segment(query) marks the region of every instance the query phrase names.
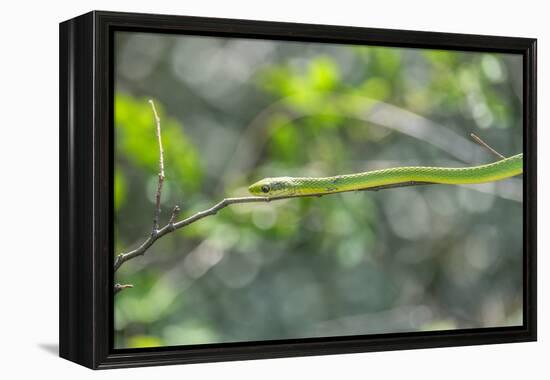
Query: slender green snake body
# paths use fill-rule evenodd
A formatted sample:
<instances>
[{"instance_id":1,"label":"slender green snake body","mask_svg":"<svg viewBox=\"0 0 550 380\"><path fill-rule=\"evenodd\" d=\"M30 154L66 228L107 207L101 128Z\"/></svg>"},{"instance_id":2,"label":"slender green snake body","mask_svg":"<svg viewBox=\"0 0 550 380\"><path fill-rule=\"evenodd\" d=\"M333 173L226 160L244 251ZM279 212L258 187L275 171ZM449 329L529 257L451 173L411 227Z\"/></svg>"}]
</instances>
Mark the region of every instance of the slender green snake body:
<instances>
[{"instance_id":1,"label":"slender green snake body","mask_svg":"<svg viewBox=\"0 0 550 380\"><path fill-rule=\"evenodd\" d=\"M425 183L436 184L473 184L497 181L503 179L518 175L523 173L523 154L519 154L488 164L478 166L457 168L449 167L397 167L352 174L347 174L330 177L287 177L265 178L249 186L249 192L255 195L267 197L314 195L320 195L359 190L366 190L376 188L402 186Z\"/></svg>"}]
</instances>

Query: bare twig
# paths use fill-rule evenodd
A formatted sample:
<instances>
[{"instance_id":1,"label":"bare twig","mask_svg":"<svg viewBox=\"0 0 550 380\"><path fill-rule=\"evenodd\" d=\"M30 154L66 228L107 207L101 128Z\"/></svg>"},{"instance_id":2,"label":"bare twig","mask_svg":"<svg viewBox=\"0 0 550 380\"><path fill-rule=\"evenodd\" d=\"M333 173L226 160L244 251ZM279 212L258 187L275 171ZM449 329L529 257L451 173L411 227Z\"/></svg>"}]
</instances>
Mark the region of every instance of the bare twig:
<instances>
[{"instance_id":1,"label":"bare twig","mask_svg":"<svg viewBox=\"0 0 550 380\"><path fill-rule=\"evenodd\" d=\"M177 205L176 205L173 210L168 224L172 227L171 228L175 229L174 224L175 223L180 211L180 207Z\"/></svg>"},{"instance_id":2,"label":"bare twig","mask_svg":"<svg viewBox=\"0 0 550 380\"><path fill-rule=\"evenodd\" d=\"M120 284L118 283L114 285L114 294L116 294L121 291L125 289L132 288L133 288L133 285L131 284Z\"/></svg>"},{"instance_id":3,"label":"bare twig","mask_svg":"<svg viewBox=\"0 0 550 380\"><path fill-rule=\"evenodd\" d=\"M254 203L268 202L294 198L315 197L321 197L327 195L338 194L336 193L325 193L301 195L293 195L270 197L253 196L243 197L226 198L209 208L205 210L196 213L178 222L170 222L156 232L157 233L148 237L138 248L129 252L120 254L116 257L113 270L117 271L123 263L138 256L142 255L160 238L167 234L196 222L206 217L214 215L219 211L233 204ZM428 182L404 182L396 184L374 187L358 190L348 190L351 191L377 191L392 188L432 184Z\"/></svg>"},{"instance_id":4,"label":"bare twig","mask_svg":"<svg viewBox=\"0 0 550 380\"><path fill-rule=\"evenodd\" d=\"M156 239L159 229L159 222L161 210L161 199L163 183L165 178L164 167L164 153L162 144L160 120L154 103L152 99L148 99L154 115L156 127L156 132L159 148L159 165L158 182L156 195L155 210L153 220L152 232L149 239ZM116 294L122 290L133 287L133 284L117 284L114 285L114 294ZM122 263L119 259L122 257L118 255L115 261L115 272Z\"/></svg>"},{"instance_id":5,"label":"bare twig","mask_svg":"<svg viewBox=\"0 0 550 380\"><path fill-rule=\"evenodd\" d=\"M159 164L158 183L156 195L156 205L153 223L152 235L154 236L158 233L159 225L159 221L161 210L161 198L163 183L165 178L164 169L164 155L161 136L161 132L160 119L156 110L154 102L150 98L149 102L151 105L154 114L156 125L156 134L158 142L159 148Z\"/></svg>"},{"instance_id":6,"label":"bare twig","mask_svg":"<svg viewBox=\"0 0 550 380\"><path fill-rule=\"evenodd\" d=\"M501 159L505 159L506 157L501 154L494 149L474 133L470 133L470 135L473 139L476 142L487 149L492 153Z\"/></svg>"}]
</instances>

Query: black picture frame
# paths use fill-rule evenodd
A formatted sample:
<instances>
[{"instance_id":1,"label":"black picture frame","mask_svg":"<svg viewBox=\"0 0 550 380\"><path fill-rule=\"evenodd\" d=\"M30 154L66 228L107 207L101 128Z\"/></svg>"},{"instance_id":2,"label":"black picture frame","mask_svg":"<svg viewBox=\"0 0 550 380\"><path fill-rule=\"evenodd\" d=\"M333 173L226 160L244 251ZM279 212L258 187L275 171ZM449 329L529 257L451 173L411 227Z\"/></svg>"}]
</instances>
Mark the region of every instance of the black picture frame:
<instances>
[{"instance_id":1,"label":"black picture frame","mask_svg":"<svg viewBox=\"0 0 550 380\"><path fill-rule=\"evenodd\" d=\"M536 39L411 31L210 18L94 11L60 23L60 262L60 356L90 368L96 369L327 354L532 341L536 340L537 323L536 280ZM143 349L113 350L113 343L113 177L113 35L114 31L135 31L356 44L512 53L523 55L524 206L523 277L523 325L516 327L488 328L415 333L403 333L219 344Z\"/></svg>"}]
</instances>

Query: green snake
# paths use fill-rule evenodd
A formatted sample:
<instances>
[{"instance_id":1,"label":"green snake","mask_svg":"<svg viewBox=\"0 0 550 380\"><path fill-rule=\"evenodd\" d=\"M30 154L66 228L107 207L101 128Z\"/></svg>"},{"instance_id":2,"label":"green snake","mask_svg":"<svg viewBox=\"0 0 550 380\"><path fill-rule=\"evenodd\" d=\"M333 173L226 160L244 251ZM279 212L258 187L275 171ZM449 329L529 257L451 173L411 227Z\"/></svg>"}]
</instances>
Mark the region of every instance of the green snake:
<instances>
[{"instance_id":1,"label":"green snake","mask_svg":"<svg viewBox=\"0 0 550 380\"><path fill-rule=\"evenodd\" d=\"M249 192L254 195L268 197L284 197L314 195L322 195L343 192L384 188L385 187L395 187L419 184L473 184L497 181L524 173L523 172L523 155L522 153L491 163L478 166L456 168L452 167L397 167L352 174L347 174L328 177L287 177L265 178L249 186Z\"/></svg>"}]
</instances>

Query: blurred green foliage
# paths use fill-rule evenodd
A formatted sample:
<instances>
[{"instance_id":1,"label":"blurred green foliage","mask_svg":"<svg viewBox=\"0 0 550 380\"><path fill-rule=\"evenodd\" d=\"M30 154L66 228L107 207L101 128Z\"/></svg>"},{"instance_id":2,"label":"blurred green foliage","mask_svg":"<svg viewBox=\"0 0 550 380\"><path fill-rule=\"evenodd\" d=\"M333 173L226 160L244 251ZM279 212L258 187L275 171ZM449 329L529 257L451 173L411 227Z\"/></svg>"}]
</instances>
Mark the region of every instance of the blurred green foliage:
<instances>
[{"instance_id":1,"label":"blurred green foliage","mask_svg":"<svg viewBox=\"0 0 550 380\"><path fill-rule=\"evenodd\" d=\"M474 131L506 155L522 151L521 56L494 54L181 36L116 32L115 158L115 254L135 248L151 230L158 168L158 151L154 119L147 99L154 99L160 114L165 155L166 179L162 202L162 223L166 223L175 204L179 204L186 216L209 207L226 196L246 195L247 185L266 176L324 176L401 165L468 165L495 160L490 154L463 137ZM160 239L145 255L125 263L116 274L116 281L135 284L115 297L115 347L137 347L193 344L515 325L522 323L522 188L521 177L494 184L467 187L431 186L366 193L340 194L320 199L297 199L266 204L238 204Z\"/></svg>"}]
</instances>

